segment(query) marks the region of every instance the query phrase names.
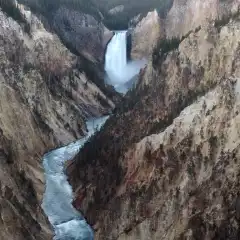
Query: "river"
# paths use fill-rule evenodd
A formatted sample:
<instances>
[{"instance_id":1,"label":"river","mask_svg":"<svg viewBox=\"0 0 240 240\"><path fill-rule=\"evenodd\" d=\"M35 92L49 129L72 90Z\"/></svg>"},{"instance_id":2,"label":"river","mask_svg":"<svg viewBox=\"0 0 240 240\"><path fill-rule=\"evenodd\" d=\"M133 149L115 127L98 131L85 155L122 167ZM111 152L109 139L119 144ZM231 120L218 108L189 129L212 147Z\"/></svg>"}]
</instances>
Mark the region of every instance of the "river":
<instances>
[{"instance_id":1,"label":"river","mask_svg":"<svg viewBox=\"0 0 240 240\"><path fill-rule=\"evenodd\" d=\"M46 186L42 206L43 209L54 229L55 235L54 240L94 240L94 234L91 228L81 214L72 206L73 196L72 188L69 184L65 172L65 163L73 158L93 133L103 126L108 117L107 116L87 121L87 127L88 131L87 136L67 146L54 150L44 155L43 160L43 164L45 172ZM120 32L116 32L112 39L108 45L106 53L105 69L106 71L106 81L110 84L114 86L116 90L122 93L126 93L131 86L129 83L133 77L137 75L146 62L145 60L128 62L127 59L127 51L126 47L127 41L127 31L122 31Z\"/></svg>"},{"instance_id":2,"label":"river","mask_svg":"<svg viewBox=\"0 0 240 240\"><path fill-rule=\"evenodd\" d=\"M69 145L52 151L44 155L43 160L43 164L45 172L46 188L43 200L42 207L49 219L49 220L53 227L55 232L54 240L89 240L94 239L92 229L86 222L82 215L72 206L73 196L72 189L67 180L67 176L65 174L64 168L66 161L70 160L77 154L80 149L92 134L99 129L104 124L108 117L103 117L96 119L92 119L87 122L88 133L87 136L80 140L70 144Z\"/></svg>"}]
</instances>

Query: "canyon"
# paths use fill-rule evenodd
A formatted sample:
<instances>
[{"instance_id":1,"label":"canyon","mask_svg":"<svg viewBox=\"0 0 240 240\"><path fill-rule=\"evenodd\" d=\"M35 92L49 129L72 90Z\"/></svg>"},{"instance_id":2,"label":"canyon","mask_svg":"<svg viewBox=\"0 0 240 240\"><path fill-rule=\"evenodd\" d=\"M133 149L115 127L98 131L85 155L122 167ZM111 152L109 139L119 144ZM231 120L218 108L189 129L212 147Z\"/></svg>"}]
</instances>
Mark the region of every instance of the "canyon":
<instances>
[{"instance_id":1,"label":"canyon","mask_svg":"<svg viewBox=\"0 0 240 240\"><path fill-rule=\"evenodd\" d=\"M11 6L17 9L14 15L1 1L0 10L0 165L0 239L17 240L65 240L108 239L115 240L180 239L197 240L240 239L239 215L240 110L240 0L194 0L163 1L158 9L155 1L149 1L147 5L139 5L138 10L130 11L125 1L119 0L107 5L105 0L71 7L63 1L57 5L48 6L49 13L33 1L23 0ZM122 19L126 14L131 30L112 32L107 27L127 25ZM131 4L136 7L136 1L132 0ZM126 47L131 40L131 49Z\"/></svg>"},{"instance_id":2,"label":"canyon","mask_svg":"<svg viewBox=\"0 0 240 240\"><path fill-rule=\"evenodd\" d=\"M46 217L41 208L41 204L45 187L45 181L42 160L43 154L51 149L65 145L82 137L87 133L86 120L91 117L96 117L108 114L113 110L120 97L111 87L104 84L104 74L96 59L102 57L106 42L98 42L96 49L92 41L92 46L85 50L85 54L79 57L67 49L58 35L46 28L44 21L23 5L18 4L17 6L11 4L10 9L16 9L16 14L9 11L8 5L0 5L4 11L0 11L0 57L1 61L0 82L0 137L1 141L0 148L1 169L0 180L0 239L16 240L29 239L52 239L53 231ZM14 16L24 16L24 24L18 21ZM104 40L104 31L101 30L102 35L101 39ZM92 48L98 50L100 45L102 49L93 52ZM79 22L84 17L82 13ZM91 68L84 68L86 64ZM30 27L26 32L26 26Z\"/></svg>"},{"instance_id":3,"label":"canyon","mask_svg":"<svg viewBox=\"0 0 240 240\"><path fill-rule=\"evenodd\" d=\"M103 129L83 147L77 157L68 165L68 176L75 193L74 206L81 211L95 230L95 239L167 239L239 239L238 207L239 161L239 94L238 90L239 78L239 1L193 1L175 1L166 18L159 21L159 38L145 69L141 72L138 84L125 98L115 111L115 115L108 120ZM148 24L143 22L137 26L143 26ZM143 29L143 43L145 37Z\"/></svg>"}]
</instances>

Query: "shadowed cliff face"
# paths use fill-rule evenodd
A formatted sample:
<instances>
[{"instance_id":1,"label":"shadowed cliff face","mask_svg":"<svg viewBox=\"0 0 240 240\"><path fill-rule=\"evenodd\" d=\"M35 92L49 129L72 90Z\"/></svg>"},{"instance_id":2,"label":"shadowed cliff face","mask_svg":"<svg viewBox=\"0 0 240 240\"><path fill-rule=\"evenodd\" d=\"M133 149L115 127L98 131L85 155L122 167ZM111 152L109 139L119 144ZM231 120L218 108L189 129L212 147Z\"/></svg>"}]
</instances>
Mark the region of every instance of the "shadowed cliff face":
<instances>
[{"instance_id":1,"label":"shadowed cliff face","mask_svg":"<svg viewBox=\"0 0 240 240\"><path fill-rule=\"evenodd\" d=\"M123 240L142 239L239 239L238 208L238 194L239 135L238 131L239 109L239 52L240 26L239 13L233 11L227 18L221 21L201 21L197 29L195 25L185 37L172 45L168 41L164 49L159 49L144 71L142 71L139 83L134 90L127 94L126 98L107 122L103 130L87 143L75 160L68 168L68 174L76 194L75 206L82 211L96 230L96 239L119 239ZM236 2L230 1L228 6L230 10Z\"/></svg>"},{"instance_id":2,"label":"shadowed cliff face","mask_svg":"<svg viewBox=\"0 0 240 240\"><path fill-rule=\"evenodd\" d=\"M76 11L62 7L60 7L54 15L54 21L53 19L54 28L63 39L70 44L71 44L76 51L88 58L94 62L98 61L102 62L104 58L104 54L107 43L113 35L102 23L97 21L94 17L90 15L84 14L78 11Z\"/></svg>"},{"instance_id":3,"label":"shadowed cliff face","mask_svg":"<svg viewBox=\"0 0 240 240\"><path fill-rule=\"evenodd\" d=\"M162 17L165 16L171 7L174 0L161 0L163 1L155 0L142 1L132 0L114 0L110 1L106 0L93 0L96 6L100 9L103 14L104 19L103 20L106 26L108 26L110 29L121 30L127 29L129 25L134 25L134 19L137 15L140 20L150 11L156 9Z\"/></svg>"},{"instance_id":4,"label":"shadowed cliff face","mask_svg":"<svg viewBox=\"0 0 240 240\"><path fill-rule=\"evenodd\" d=\"M11 15L7 15L0 10L0 122L0 232L0 239L16 240L37 239L45 240L52 239L52 231L40 207L44 190L44 176L42 166L42 157L45 152L60 145L64 145L81 137L85 134L86 130L85 122L86 118L100 116L109 112L115 107L115 99L116 94L105 86L100 89L93 81L97 82L98 75L93 79L89 78L89 74L83 70L83 61L79 59L64 46L57 35L46 30L40 20L28 10L22 6L18 6L30 28L27 34L23 25L13 19ZM88 52L90 57L93 52ZM104 80L99 78L100 82Z\"/></svg>"},{"instance_id":5,"label":"shadowed cliff face","mask_svg":"<svg viewBox=\"0 0 240 240\"><path fill-rule=\"evenodd\" d=\"M102 14L92 1L78 0L52 0L51 2L44 0L18 0L29 7L35 13L42 15L46 26L56 32L65 45L75 54L86 58L92 62L102 64L104 57L104 52L107 44L113 34L106 28L102 22L103 18Z\"/></svg>"}]
</instances>

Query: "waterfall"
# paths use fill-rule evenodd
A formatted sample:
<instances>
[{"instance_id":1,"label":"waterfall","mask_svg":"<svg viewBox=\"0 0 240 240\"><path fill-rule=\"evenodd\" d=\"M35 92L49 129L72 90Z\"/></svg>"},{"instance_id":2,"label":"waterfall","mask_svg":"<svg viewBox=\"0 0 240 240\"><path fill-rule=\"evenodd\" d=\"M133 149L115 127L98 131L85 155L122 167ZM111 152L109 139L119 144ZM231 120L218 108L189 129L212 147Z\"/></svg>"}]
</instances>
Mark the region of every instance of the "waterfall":
<instances>
[{"instance_id":1,"label":"waterfall","mask_svg":"<svg viewBox=\"0 0 240 240\"><path fill-rule=\"evenodd\" d=\"M110 83L115 84L123 81L122 76L122 74L127 64L127 47L126 49L127 43L127 31L123 31L121 32L116 32L112 39L108 45L105 60L105 69L111 81Z\"/></svg>"},{"instance_id":2,"label":"waterfall","mask_svg":"<svg viewBox=\"0 0 240 240\"><path fill-rule=\"evenodd\" d=\"M67 177L64 171L66 162L74 157L85 143L96 130L104 124L108 117L104 117L102 118L94 119L87 121L88 135L80 140L67 146L54 150L44 155L43 160L43 164L45 172L46 186L43 200L42 207L54 229L55 233L54 240L94 240L94 235L92 230L83 217L72 205L73 197L72 187L68 184ZM124 93L130 88L131 82L133 82L133 77L137 75L146 62L145 60L128 62L127 59L127 31L122 31L120 32L116 32L114 36L108 45L106 55L105 68L107 75L106 81L115 87L117 91Z\"/></svg>"},{"instance_id":3,"label":"waterfall","mask_svg":"<svg viewBox=\"0 0 240 240\"><path fill-rule=\"evenodd\" d=\"M115 33L112 39L108 45L105 58L105 70L107 74L106 79L107 83L114 86L117 91L124 93L128 90L129 86L128 82L132 80L139 72L141 68L146 64L146 60L142 60L127 62L127 31L114 32Z\"/></svg>"}]
</instances>

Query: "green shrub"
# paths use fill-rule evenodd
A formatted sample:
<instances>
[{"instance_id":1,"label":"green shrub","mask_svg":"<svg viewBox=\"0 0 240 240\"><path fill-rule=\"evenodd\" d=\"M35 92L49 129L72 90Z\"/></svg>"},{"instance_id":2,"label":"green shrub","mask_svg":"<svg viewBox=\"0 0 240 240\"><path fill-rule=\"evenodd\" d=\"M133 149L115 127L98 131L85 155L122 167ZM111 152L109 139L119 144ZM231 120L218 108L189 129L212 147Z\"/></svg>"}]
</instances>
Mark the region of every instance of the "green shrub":
<instances>
[{"instance_id":1,"label":"green shrub","mask_svg":"<svg viewBox=\"0 0 240 240\"><path fill-rule=\"evenodd\" d=\"M224 26L229 23L230 19L230 16L224 16L220 19L215 20L214 26L218 29L222 27L223 26Z\"/></svg>"},{"instance_id":2,"label":"green shrub","mask_svg":"<svg viewBox=\"0 0 240 240\"><path fill-rule=\"evenodd\" d=\"M68 8L88 14L92 15L95 19L99 21L103 21L106 26L110 29L119 30L128 28L129 21L134 17L140 14L143 16L147 14L150 11L157 9L161 16L167 15L166 14L172 5L173 0L150 0L146 1L132 0L19 0L19 2L23 3L31 8L33 12L41 14L48 18L51 18L55 11L61 6L65 6ZM109 14L109 10L120 5L124 5L124 11L113 15Z\"/></svg>"},{"instance_id":3,"label":"green shrub","mask_svg":"<svg viewBox=\"0 0 240 240\"><path fill-rule=\"evenodd\" d=\"M190 34L199 32L201 29L201 25L194 30L195 31L191 30L186 34L179 39L180 38L175 37L171 39L165 39L167 38L161 39L159 39L157 44L153 50L152 56L153 62L153 66L156 66L158 62L164 58L168 52L172 51L178 48L181 42L190 36Z\"/></svg>"},{"instance_id":4,"label":"green shrub","mask_svg":"<svg viewBox=\"0 0 240 240\"><path fill-rule=\"evenodd\" d=\"M45 16L46 18L50 19L54 13L59 7L64 6L70 9L72 9L94 16L97 20L101 20L101 16L95 5L92 1L93 0L20 0L18 1L30 7L33 12L35 13L39 13Z\"/></svg>"},{"instance_id":5,"label":"green shrub","mask_svg":"<svg viewBox=\"0 0 240 240\"><path fill-rule=\"evenodd\" d=\"M149 11L153 11L156 8L161 17L165 16L168 11L172 5L173 0L160 0L162 1L156 0L141 1L137 0L110 0L112 1L106 0L93 0L103 14L104 18L104 24L110 29L119 30L128 28L129 21L134 17L140 14L142 15L142 17L148 13ZM112 15L108 13L110 9L120 5L124 5L124 11Z\"/></svg>"},{"instance_id":6,"label":"green shrub","mask_svg":"<svg viewBox=\"0 0 240 240\"><path fill-rule=\"evenodd\" d=\"M214 26L219 30L224 26L228 24L232 18L234 20L238 18L239 18L240 14L240 8L237 9L239 10L234 13L228 14L230 15L225 15L220 19L215 20Z\"/></svg>"},{"instance_id":7,"label":"green shrub","mask_svg":"<svg viewBox=\"0 0 240 240\"><path fill-rule=\"evenodd\" d=\"M194 32L196 33L200 31L202 27L200 26L196 28Z\"/></svg>"},{"instance_id":8,"label":"green shrub","mask_svg":"<svg viewBox=\"0 0 240 240\"><path fill-rule=\"evenodd\" d=\"M13 19L22 25L25 32L28 32L26 33L30 34L30 26L25 17L21 12L18 6L14 0L0 0L0 6L3 12L5 12L7 16L11 17Z\"/></svg>"},{"instance_id":9,"label":"green shrub","mask_svg":"<svg viewBox=\"0 0 240 240\"><path fill-rule=\"evenodd\" d=\"M167 53L174 50L178 48L181 41L179 38L173 38L171 39L160 39L154 49L153 52L152 57L153 55L153 66L156 66L159 61L162 60Z\"/></svg>"}]
</instances>

